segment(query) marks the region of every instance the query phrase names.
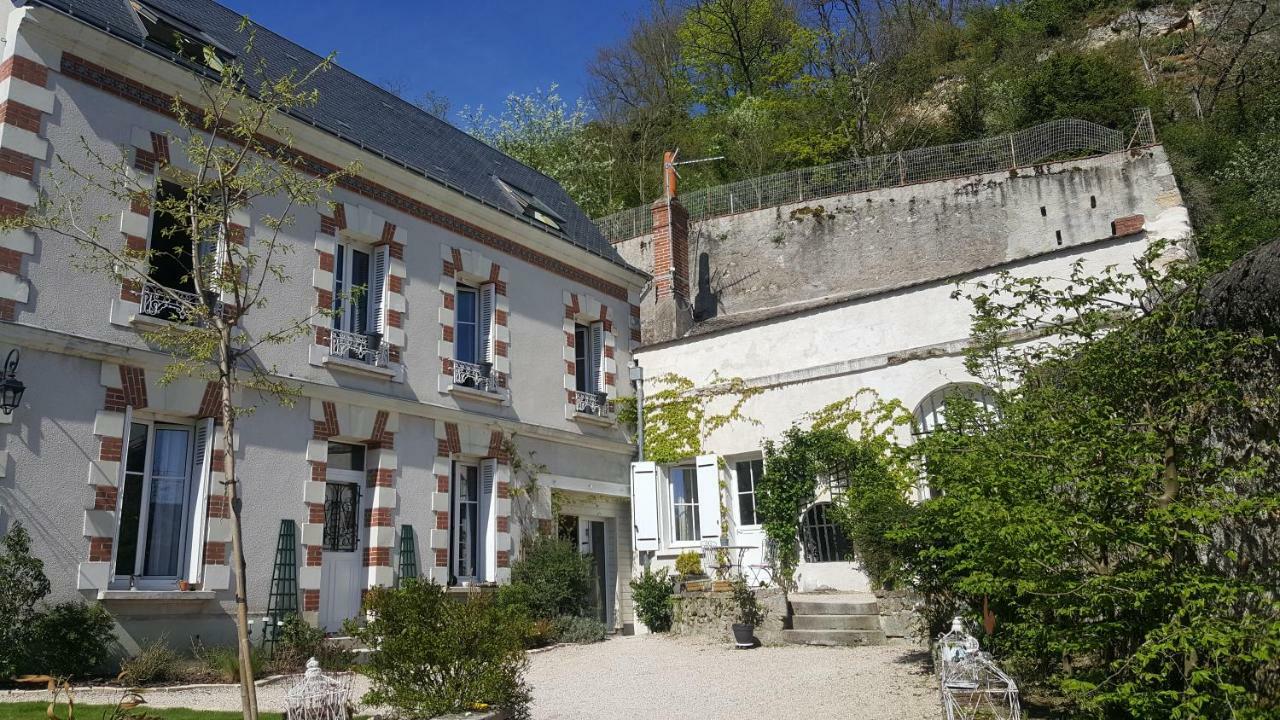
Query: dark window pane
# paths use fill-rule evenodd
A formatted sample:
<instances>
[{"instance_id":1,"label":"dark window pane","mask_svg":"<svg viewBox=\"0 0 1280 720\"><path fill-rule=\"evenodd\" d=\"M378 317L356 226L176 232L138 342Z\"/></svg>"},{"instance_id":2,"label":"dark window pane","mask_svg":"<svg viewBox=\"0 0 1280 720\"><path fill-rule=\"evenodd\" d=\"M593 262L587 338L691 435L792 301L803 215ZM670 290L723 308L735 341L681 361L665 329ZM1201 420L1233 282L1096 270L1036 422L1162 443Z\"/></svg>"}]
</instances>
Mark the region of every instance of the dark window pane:
<instances>
[{"instance_id":1,"label":"dark window pane","mask_svg":"<svg viewBox=\"0 0 1280 720\"><path fill-rule=\"evenodd\" d=\"M342 316L344 308L344 295L346 286L344 281L345 275L346 246L338 244L336 249L335 260L333 306L335 313L333 317L333 328L342 329L344 320Z\"/></svg>"},{"instance_id":2,"label":"dark window pane","mask_svg":"<svg viewBox=\"0 0 1280 720\"><path fill-rule=\"evenodd\" d=\"M828 503L819 503L808 510L803 519L801 530L801 537L805 562L832 562L845 561L849 559L851 549L848 541L842 530L827 516Z\"/></svg>"},{"instance_id":3,"label":"dark window pane","mask_svg":"<svg viewBox=\"0 0 1280 720\"><path fill-rule=\"evenodd\" d=\"M456 295L455 312L455 335L454 339L455 359L469 363L477 363L477 293L474 289L459 287Z\"/></svg>"},{"instance_id":4,"label":"dark window pane","mask_svg":"<svg viewBox=\"0 0 1280 720\"><path fill-rule=\"evenodd\" d=\"M740 521L742 525L753 525L757 524L755 505L754 493L743 493L739 495Z\"/></svg>"},{"instance_id":5,"label":"dark window pane","mask_svg":"<svg viewBox=\"0 0 1280 720\"><path fill-rule=\"evenodd\" d=\"M361 445L355 445L343 443L329 442L328 449L327 468L338 470L365 471L365 447Z\"/></svg>"},{"instance_id":6,"label":"dark window pane","mask_svg":"<svg viewBox=\"0 0 1280 720\"><path fill-rule=\"evenodd\" d=\"M575 325L575 375L576 391L585 392L589 390L589 376L590 372L588 363L590 339L589 329L582 325Z\"/></svg>"},{"instance_id":7,"label":"dark window pane","mask_svg":"<svg viewBox=\"0 0 1280 720\"><path fill-rule=\"evenodd\" d=\"M352 315L350 331L357 333L365 333L368 327L367 323L369 303L369 277L370 257L368 253L353 250L351 254L351 268L350 281L352 295L359 295L353 299Z\"/></svg>"},{"instance_id":8,"label":"dark window pane","mask_svg":"<svg viewBox=\"0 0 1280 720\"><path fill-rule=\"evenodd\" d=\"M146 450L148 435L148 425L139 423L132 423L130 430L130 439L126 464L126 472L144 473L147 456Z\"/></svg>"},{"instance_id":9,"label":"dark window pane","mask_svg":"<svg viewBox=\"0 0 1280 720\"><path fill-rule=\"evenodd\" d=\"M191 237L188 229L189 217L176 216L158 209L154 214L151 228L150 251L151 276L154 281L167 288L189 292L194 292L194 282L191 276ZM186 198L186 189L172 182L161 181L157 190L157 208L163 202Z\"/></svg>"}]
</instances>

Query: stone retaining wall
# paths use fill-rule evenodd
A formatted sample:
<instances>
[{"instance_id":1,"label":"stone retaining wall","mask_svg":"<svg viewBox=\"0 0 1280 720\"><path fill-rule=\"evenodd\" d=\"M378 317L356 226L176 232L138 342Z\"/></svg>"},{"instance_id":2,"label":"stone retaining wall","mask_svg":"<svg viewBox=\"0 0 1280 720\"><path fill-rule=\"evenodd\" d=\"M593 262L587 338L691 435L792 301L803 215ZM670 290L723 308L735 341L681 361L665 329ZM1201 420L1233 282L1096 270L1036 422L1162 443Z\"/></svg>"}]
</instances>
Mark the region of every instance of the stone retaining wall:
<instances>
[{"instance_id":1,"label":"stone retaining wall","mask_svg":"<svg viewBox=\"0 0 1280 720\"><path fill-rule=\"evenodd\" d=\"M898 590L876 590L875 594L879 610L881 628L887 638L903 638L911 640L923 641L928 640L921 635L927 630L924 626L918 613L921 599L908 591Z\"/></svg>"},{"instance_id":2,"label":"stone retaining wall","mask_svg":"<svg viewBox=\"0 0 1280 720\"><path fill-rule=\"evenodd\" d=\"M694 592L680 591L673 599L673 634L704 637L719 641L732 642L732 624L737 621L738 609L731 592ZM780 588L767 588L754 591L764 614L764 623L755 629L756 637L762 645L783 645L782 631L786 626L788 617L786 597Z\"/></svg>"}]
</instances>

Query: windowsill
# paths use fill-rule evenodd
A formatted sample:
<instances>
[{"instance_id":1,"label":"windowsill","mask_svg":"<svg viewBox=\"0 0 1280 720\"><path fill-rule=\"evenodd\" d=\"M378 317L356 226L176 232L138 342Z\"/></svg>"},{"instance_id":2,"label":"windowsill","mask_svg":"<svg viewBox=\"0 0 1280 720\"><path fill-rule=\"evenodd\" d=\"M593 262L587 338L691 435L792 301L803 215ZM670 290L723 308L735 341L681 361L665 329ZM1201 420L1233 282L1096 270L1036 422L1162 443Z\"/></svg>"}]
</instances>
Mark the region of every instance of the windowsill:
<instances>
[{"instance_id":1,"label":"windowsill","mask_svg":"<svg viewBox=\"0 0 1280 720\"><path fill-rule=\"evenodd\" d=\"M573 420L581 422L584 422L605 427L610 427L616 424L616 418L611 415L600 415L578 411L575 411Z\"/></svg>"},{"instance_id":2,"label":"windowsill","mask_svg":"<svg viewBox=\"0 0 1280 720\"><path fill-rule=\"evenodd\" d=\"M736 528L738 531L755 532L761 531L763 526L760 524L752 524L748 525L740 525Z\"/></svg>"},{"instance_id":3,"label":"windowsill","mask_svg":"<svg viewBox=\"0 0 1280 720\"><path fill-rule=\"evenodd\" d=\"M186 327L185 324L153 316L136 313L129 316L129 323L134 326L141 326L155 328L163 328L170 327L181 328Z\"/></svg>"},{"instance_id":4,"label":"windowsill","mask_svg":"<svg viewBox=\"0 0 1280 720\"><path fill-rule=\"evenodd\" d=\"M97 600L106 602L117 601L140 602L150 601L155 602L169 602L179 601L202 602L216 600L216 592L211 590L192 590L188 591L174 590L98 590Z\"/></svg>"},{"instance_id":5,"label":"windowsill","mask_svg":"<svg viewBox=\"0 0 1280 720\"><path fill-rule=\"evenodd\" d=\"M322 366L333 369L387 379L391 379L396 376L396 372L389 368L380 367L362 362L332 355L325 355L321 362Z\"/></svg>"},{"instance_id":6,"label":"windowsill","mask_svg":"<svg viewBox=\"0 0 1280 720\"><path fill-rule=\"evenodd\" d=\"M448 392L453 395L498 404L503 403L506 399L501 389L494 391L487 391L456 384L450 384Z\"/></svg>"}]
</instances>

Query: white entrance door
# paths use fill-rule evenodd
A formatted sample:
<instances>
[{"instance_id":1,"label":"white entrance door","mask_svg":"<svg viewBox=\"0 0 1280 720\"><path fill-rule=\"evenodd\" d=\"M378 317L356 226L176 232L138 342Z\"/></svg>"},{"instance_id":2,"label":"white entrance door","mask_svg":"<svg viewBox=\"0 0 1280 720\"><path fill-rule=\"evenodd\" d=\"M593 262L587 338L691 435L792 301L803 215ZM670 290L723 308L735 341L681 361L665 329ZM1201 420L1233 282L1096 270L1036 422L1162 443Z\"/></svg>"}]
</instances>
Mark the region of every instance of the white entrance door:
<instances>
[{"instance_id":1,"label":"white entrance door","mask_svg":"<svg viewBox=\"0 0 1280 720\"><path fill-rule=\"evenodd\" d=\"M363 580L361 552L362 544L364 472L337 470L327 471L320 608L320 625L327 633L341 632L343 622L359 614Z\"/></svg>"}]
</instances>

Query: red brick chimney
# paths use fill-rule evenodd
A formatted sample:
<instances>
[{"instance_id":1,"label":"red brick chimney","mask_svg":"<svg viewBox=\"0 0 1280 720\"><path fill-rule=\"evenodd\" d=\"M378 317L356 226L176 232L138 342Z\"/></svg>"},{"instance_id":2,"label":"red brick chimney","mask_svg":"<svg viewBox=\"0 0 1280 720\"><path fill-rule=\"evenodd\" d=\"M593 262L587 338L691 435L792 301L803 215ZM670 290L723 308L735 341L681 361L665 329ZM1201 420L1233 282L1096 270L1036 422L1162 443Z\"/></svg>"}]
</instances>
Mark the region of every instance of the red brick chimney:
<instances>
[{"instance_id":1,"label":"red brick chimney","mask_svg":"<svg viewBox=\"0 0 1280 720\"><path fill-rule=\"evenodd\" d=\"M674 196L671 200L659 199L652 204L653 226L653 268L655 300L660 301L673 297L687 303L689 298L689 268L688 213Z\"/></svg>"}]
</instances>

